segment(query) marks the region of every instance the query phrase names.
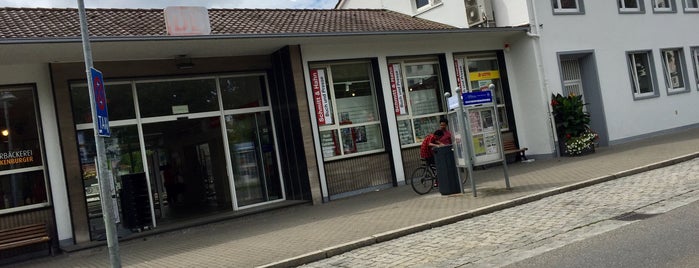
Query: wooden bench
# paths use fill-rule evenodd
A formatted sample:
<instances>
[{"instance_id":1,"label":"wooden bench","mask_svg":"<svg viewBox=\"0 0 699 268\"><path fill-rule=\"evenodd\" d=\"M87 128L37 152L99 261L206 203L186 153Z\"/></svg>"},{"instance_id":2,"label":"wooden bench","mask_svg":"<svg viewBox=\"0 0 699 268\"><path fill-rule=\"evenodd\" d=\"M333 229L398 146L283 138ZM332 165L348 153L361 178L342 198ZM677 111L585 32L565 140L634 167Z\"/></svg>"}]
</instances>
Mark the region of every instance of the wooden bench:
<instances>
[{"instance_id":1,"label":"wooden bench","mask_svg":"<svg viewBox=\"0 0 699 268\"><path fill-rule=\"evenodd\" d=\"M523 148L519 148L515 145L514 138L511 134L512 133L507 133L511 135L503 135L503 151L505 155L516 154L515 162L516 161L527 160L525 153L525 151L529 149L525 147Z\"/></svg>"},{"instance_id":2,"label":"wooden bench","mask_svg":"<svg viewBox=\"0 0 699 268\"><path fill-rule=\"evenodd\" d=\"M50 236L45 224L31 224L13 228L0 230L0 250L4 250L26 246L46 242L48 245L49 253L53 256L52 248L50 241Z\"/></svg>"}]
</instances>

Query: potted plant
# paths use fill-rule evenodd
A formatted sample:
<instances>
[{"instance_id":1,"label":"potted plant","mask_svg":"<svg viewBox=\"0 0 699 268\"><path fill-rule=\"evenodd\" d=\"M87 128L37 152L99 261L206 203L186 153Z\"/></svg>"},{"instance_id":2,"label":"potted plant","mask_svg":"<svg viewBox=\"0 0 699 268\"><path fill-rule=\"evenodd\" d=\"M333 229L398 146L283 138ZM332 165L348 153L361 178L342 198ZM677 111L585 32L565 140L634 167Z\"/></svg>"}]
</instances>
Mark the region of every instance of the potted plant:
<instances>
[{"instance_id":1,"label":"potted plant","mask_svg":"<svg viewBox=\"0 0 699 268\"><path fill-rule=\"evenodd\" d=\"M551 104L558 136L559 140L559 147L564 154L571 155L580 155L589 152L594 152L594 142L598 139L598 135L589 127L590 117L588 113L583 110L584 104L581 95L577 95L571 94L567 96L563 96L560 94L552 94Z\"/></svg>"}]
</instances>

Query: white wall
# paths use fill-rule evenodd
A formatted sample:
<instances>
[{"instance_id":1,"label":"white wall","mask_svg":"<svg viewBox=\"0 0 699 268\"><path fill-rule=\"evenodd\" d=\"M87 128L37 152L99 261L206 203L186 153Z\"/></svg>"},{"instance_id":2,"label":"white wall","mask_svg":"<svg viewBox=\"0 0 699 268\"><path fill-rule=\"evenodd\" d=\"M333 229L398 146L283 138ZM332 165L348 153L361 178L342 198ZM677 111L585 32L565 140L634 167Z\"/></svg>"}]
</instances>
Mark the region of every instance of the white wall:
<instances>
[{"instance_id":1,"label":"white wall","mask_svg":"<svg viewBox=\"0 0 699 268\"><path fill-rule=\"evenodd\" d=\"M518 26L525 25L529 23L529 16L527 10L527 0L491 0L493 7L496 25L498 27L514 26Z\"/></svg>"},{"instance_id":2,"label":"white wall","mask_svg":"<svg viewBox=\"0 0 699 268\"><path fill-rule=\"evenodd\" d=\"M546 92L540 82L534 51L536 49L534 38L523 36L515 39L510 39L510 51L505 51L505 56L507 63L509 82L511 89L511 97L513 101L512 109L515 116L518 138L520 146L529 148L526 154L535 155L551 155L554 151L553 144L554 140L548 108L548 104Z\"/></svg>"},{"instance_id":3,"label":"white wall","mask_svg":"<svg viewBox=\"0 0 699 268\"><path fill-rule=\"evenodd\" d=\"M468 24L466 15L465 2L464 0L443 0L441 5L436 6L431 9L425 11L417 14L416 17L429 20L438 22L456 27L463 28L468 28Z\"/></svg>"},{"instance_id":4,"label":"white wall","mask_svg":"<svg viewBox=\"0 0 699 268\"><path fill-rule=\"evenodd\" d=\"M0 86L14 84L36 84L43 131L44 145L44 152L46 156L46 165L51 192L52 202L55 214L59 241L67 240L72 238L71 220L69 211L68 202L58 130L48 65L46 64L23 64L21 65L0 65L0 71L3 75L0 78Z\"/></svg>"},{"instance_id":5,"label":"white wall","mask_svg":"<svg viewBox=\"0 0 699 268\"><path fill-rule=\"evenodd\" d=\"M561 84L556 53L569 51L594 50L596 59L609 136L611 142L678 128L699 123L699 95L690 56L690 47L699 45L699 37L696 33L696 27L699 23L699 16L695 13L686 14L682 11L681 2L677 0L678 12L669 14L654 14L649 1L645 1L645 14L619 14L616 1L589 1L585 2L585 15L552 15L551 4L547 2L536 1L539 21L543 26L541 34L543 58L549 92L561 92ZM627 51L652 49L656 76L658 81L660 97L634 101L626 56ZM667 94L659 49L683 47L690 88L690 92L672 95Z\"/></svg>"}]
</instances>

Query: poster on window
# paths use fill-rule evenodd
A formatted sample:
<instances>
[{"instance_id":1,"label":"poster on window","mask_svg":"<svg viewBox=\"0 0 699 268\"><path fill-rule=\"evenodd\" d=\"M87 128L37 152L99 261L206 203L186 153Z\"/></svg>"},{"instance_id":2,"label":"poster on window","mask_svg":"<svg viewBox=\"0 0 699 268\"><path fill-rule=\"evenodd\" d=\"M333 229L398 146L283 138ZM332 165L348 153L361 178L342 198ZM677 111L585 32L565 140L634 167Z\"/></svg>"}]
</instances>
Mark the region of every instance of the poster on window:
<instances>
[{"instance_id":1,"label":"poster on window","mask_svg":"<svg viewBox=\"0 0 699 268\"><path fill-rule=\"evenodd\" d=\"M480 134L478 134L472 136L473 142L473 148L474 154L476 157L481 156L486 154L486 150L485 143L484 135Z\"/></svg>"},{"instance_id":2,"label":"poster on window","mask_svg":"<svg viewBox=\"0 0 699 268\"><path fill-rule=\"evenodd\" d=\"M679 60L677 51L671 50L669 51L665 51L664 54L666 64L666 68L668 73L669 86L672 88L678 88L683 87L683 83L681 80L678 70L678 66L677 61Z\"/></svg>"},{"instance_id":3,"label":"poster on window","mask_svg":"<svg viewBox=\"0 0 699 268\"><path fill-rule=\"evenodd\" d=\"M479 111L475 111L471 110L473 111L469 111L469 122L472 134L473 133L480 133L484 130L481 124L481 117Z\"/></svg>"},{"instance_id":4,"label":"poster on window","mask_svg":"<svg viewBox=\"0 0 699 268\"><path fill-rule=\"evenodd\" d=\"M490 133L485 133L484 136L485 153L490 155L491 154L498 154L499 152L498 147L498 143L496 133L492 132Z\"/></svg>"},{"instance_id":5,"label":"poster on window","mask_svg":"<svg viewBox=\"0 0 699 268\"><path fill-rule=\"evenodd\" d=\"M407 114L405 99L403 91L402 80L401 68L400 64L389 64L389 76L392 94L393 94L394 109L396 115L403 115Z\"/></svg>"},{"instance_id":6,"label":"poster on window","mask_svg":"<svg viewBox=\"0 0 699 268\"><path fill-rule=\"evenodd\" d=\"M312 69L310 75L311 75L312 89L313 96L318 124L321 125L325 125L332 124L333 122L331 113L330 108L327 85L326 81L325 70L321 69Z\"/></svg>"},{"instance_id":7,"label":"poster on window","mask_svg":"<svg viewBox=\"0 0 699 268\"><path fill-rule=\"evenodd\" d=\"M462 93L468 91L468 88L466 87L467 83L465 80L466 76L465 75L464 64L464 60L462 59L455 59L454 62L456 70L455 74L456 72L457 85L461 90Z\"/></svg>"}]
</instances>

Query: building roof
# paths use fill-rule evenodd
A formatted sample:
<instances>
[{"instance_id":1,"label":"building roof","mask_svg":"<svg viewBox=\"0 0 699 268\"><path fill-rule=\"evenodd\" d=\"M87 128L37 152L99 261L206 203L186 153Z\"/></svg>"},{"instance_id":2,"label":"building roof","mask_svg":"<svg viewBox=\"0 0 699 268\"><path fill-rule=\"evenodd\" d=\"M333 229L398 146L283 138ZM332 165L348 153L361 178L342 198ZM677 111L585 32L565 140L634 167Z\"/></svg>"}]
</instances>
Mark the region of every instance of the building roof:
<instances>
[{"instance_id":1,"label":"building roof","mask_svg":"<svg viewBox=\"0 0 699 268\"><path fill-rule=\"evenodd\" d=\"M332 34L378 32L424 31L458 29L451 26L405 15L387 10L363 9L344 10L294 9L208 9L211 26L211 35L263 35L286 34ZM77 9L20 8L0 8L0 39L38 39L71 38L80 37L80 23ZM167 36L163 9L86 9L91 37L152 37Z\"/></svg>"}]
</instances>

